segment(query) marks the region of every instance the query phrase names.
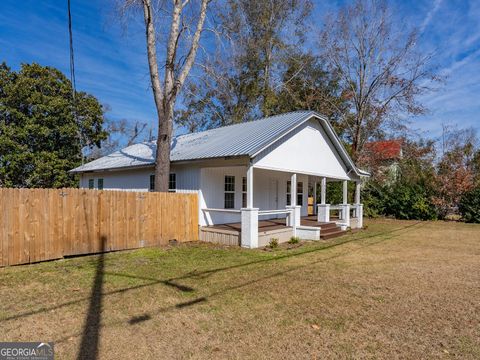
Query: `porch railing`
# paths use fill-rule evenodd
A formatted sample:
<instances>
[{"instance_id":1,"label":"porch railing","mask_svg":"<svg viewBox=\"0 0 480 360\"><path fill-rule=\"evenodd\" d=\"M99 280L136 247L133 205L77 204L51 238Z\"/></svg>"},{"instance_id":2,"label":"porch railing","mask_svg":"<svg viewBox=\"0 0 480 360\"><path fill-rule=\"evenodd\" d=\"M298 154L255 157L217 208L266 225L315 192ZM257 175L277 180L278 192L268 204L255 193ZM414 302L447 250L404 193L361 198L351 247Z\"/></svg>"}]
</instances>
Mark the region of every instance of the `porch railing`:
<instances>
[{"instance_id":1,"label":"porch railing","mask_svg":"<svg viewBox=\"0 0 480 360\"><path fill-rule=\"evenodd\" d=\"M318 222L329 222L333 219L332 212L338 217L338 221L336 218L334 221L336 224L346 228L351 226L352 220L356 220L355 221L354 227L359 228L363 227L363 204L340 204L336 205L324 204L318 204Z\"/></svg>"},{"instance_id":2,"label":"porch railing","mask_svg":"<svg viewBox=\"0 0 480 360\"><path fill-rule=\"evenodd\" d=\"M274 215L283 214L287 214L287 215L292 213L293 209L279 209L277 210L259 210L258 213L259 216L266 215Z\"/></svg>"},{"instance_id":3,"label":"porch railing","mask_svg":"<svg viewBox=\"0 0 480 360\"><path fill-rule=\"evenodd\" d=\"M201 210L205 212L219 212L232 213L236 213L240 214L241 212L241 210L237 209L229 209L211 208L202 208Z\"/></svg>"}]
</instances>

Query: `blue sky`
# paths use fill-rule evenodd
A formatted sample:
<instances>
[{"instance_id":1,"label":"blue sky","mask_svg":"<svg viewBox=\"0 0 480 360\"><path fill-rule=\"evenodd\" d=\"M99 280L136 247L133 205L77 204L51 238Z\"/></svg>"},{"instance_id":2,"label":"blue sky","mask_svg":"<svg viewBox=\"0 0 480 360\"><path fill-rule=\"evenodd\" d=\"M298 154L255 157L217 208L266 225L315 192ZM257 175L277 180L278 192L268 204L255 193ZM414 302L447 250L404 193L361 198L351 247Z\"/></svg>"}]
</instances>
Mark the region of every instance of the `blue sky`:
<instances>
[{"instance_id":1,"label":"blue sky","mask_svg":"<svg viewBox=\"0 0 480 360\"><path fill-rule=\"evenodd\" d=\"M480 127L480 0L409 0L392 2L398 16L407 24L418 27L422 33L418 45L423 50L430 52L434 51L439 73L447 78L440 91L424 96L422 100L430 109L429 114L411 120L411 126L423 134L432 137L440 136L442 123L457 124L461 127ZM88 1L72 0L77 88L93 94L104 104L108 105L110 109L107 116L113 119L124 119L154 124L156 116L149 83L144 34L140 17L131 20L126 28L116 19L112 0L108 1L92 0ZM66 0L3 0L0 4L0 59L15 69L23 62L35 62L56 67L68 75L69 63ZM319 1L316 5L314 18L319 18L328 10L333 9L342 2Z\"/></svg>"}]
</instances>

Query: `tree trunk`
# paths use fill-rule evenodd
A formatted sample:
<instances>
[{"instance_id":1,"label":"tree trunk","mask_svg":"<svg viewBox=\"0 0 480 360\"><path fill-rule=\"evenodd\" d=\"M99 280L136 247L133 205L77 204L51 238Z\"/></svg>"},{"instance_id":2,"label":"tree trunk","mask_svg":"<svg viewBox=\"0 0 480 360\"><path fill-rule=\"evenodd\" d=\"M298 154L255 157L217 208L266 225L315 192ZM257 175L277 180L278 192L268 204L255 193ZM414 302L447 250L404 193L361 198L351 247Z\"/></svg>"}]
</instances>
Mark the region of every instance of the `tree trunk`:
<instances>
[{"instance_id":1,"label":"tree trunk","mask_svg":"<svg viewBox=\"0 0 480 360\"><path fill-rule=\"evenodd\" d=\"M170 161L170 152L172 136L173 111L165 109L165 111L159 115L159 124L156 155L155 162L155 191L163 192L167 192L169 187ZM171 109L171 106L166 106Z\"/></svg>"},{"instance_id":2,"label":"tree trunk","mask_svg":"<svg viewBox=\"0 0 480 360\"><path fill-rule=\"evenodd\" d=\"M206 16L207 7L209 0L202 0L199 17L196 29L192 39L191 45L182 68L177 77L175 75L175 67L178 43L180 33L179 28L181 21L181 15L184 7L189 1L182 2L179 0L174 1L169 38L166 51L165 72L164 85L161 84L158 68L156 45L156 36L153 15L152 0L142 0L144 16L147 45L147 52L151 83L158 116L158 130L157 147L155 159L155 191L162 192L167 192L169 187L170 163L170 151L173 128L173 111L175 104L177 95L181 89L189 72L193 65L198 48L201 34Z\"/></svg>"}]
</instances>

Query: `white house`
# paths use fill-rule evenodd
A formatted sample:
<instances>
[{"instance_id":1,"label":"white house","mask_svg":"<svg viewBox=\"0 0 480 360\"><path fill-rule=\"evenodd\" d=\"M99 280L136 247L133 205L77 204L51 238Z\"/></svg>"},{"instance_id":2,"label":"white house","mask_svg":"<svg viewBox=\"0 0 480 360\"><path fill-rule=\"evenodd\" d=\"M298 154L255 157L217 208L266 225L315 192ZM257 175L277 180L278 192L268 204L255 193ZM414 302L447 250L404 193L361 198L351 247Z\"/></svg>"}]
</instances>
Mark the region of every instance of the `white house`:
<instances>
[{"instance_id":1,"label":"white house","mask_svg":"<svg viewBox=\"0 0 480 360\"><path fill-rule=\"evenodd\" d=\"M345 150L327 119L323 116L311 111L298 111L196 133L178 136L172 141L171 158L170 191L183 192L197 192L199 197L200 231L202 240L239 244L252 248L265 245L274 237L283 242L294 236L311 239L320 239L320 230L323 236L334 235L349 227L362 227L362 206L360 202L360 183L367 173L357 168ZM133 145L81 166L71 171L80 175L80 187L87 188L144 191L154 190L154 160L156 148L154 141ZM327 204L326 181L343 181L343 203L335 205ZM357 183L354 205L348 204L348 181ZM338 211L339 215L334 222L330 222L330 211ZM317 204L317 184L320 184L320 199Z\"/></svg>"}]
</instances>

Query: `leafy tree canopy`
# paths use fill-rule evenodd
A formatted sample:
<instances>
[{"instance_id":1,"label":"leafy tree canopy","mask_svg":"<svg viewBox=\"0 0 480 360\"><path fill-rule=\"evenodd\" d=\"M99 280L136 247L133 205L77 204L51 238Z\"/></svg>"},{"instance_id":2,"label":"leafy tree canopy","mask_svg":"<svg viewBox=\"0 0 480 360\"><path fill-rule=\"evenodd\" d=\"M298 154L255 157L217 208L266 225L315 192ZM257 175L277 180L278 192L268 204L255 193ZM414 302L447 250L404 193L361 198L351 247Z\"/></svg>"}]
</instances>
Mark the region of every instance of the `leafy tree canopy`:
<instances>
[{"instance_id":1,"label":"leafy tree canopy","mask_svg":"<svg viewBox=\"0 0 480 360\"><path fill-rule=\"evenodd\" d=\"M61 187L76 186L76 179L67 172L81 163L82 150L100 145L101 141L106 138L106 132L102 130L104 119L102 106L94 96L79 91L76 95L76 118L73 114L72 86L69 80L57 69L36 64L22 64L21 69L16 73L3 62L0 66L0 187Z\"/></svg>"}]
</instances>

